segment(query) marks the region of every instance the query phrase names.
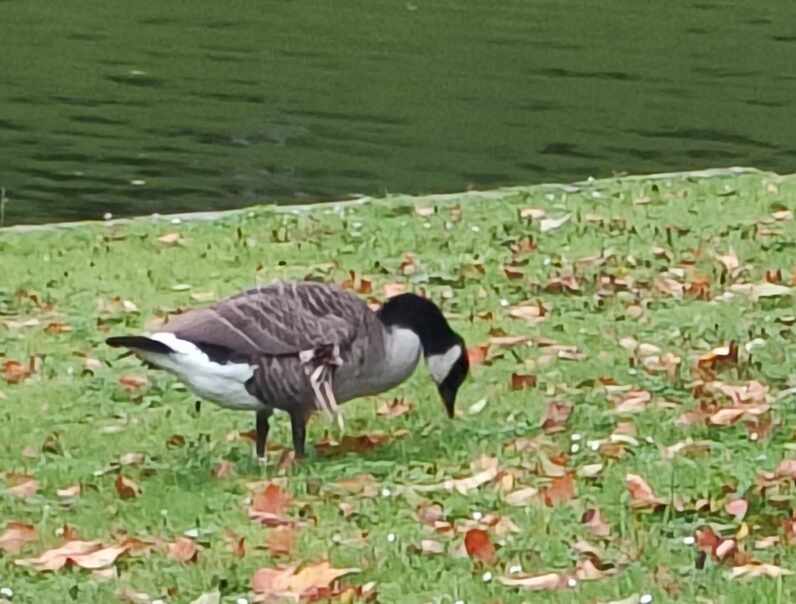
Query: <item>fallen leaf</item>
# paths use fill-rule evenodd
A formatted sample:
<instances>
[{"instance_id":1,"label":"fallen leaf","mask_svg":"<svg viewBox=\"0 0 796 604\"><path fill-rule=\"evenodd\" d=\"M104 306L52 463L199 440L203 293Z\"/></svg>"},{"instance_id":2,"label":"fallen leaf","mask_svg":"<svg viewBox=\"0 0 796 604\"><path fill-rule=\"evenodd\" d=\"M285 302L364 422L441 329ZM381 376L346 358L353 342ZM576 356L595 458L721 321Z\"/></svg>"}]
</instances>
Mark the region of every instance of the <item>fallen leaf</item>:
<instances>
[{"instance_id":1,"label":"fallen leaf","mask_svg":"<svg viewBox=\"0 0 796 604\"><path fill-rule=\"evenodd\" d=\"M420 543L420 552L427 555L437 555L445 553L445 548L443 544L437 541L432 540L428 539L423 539Z\"/></svg>"},{"instance_id":2,"label":"fallen leaf","mask_svg":"<svg viewBox=\"0 0 796 604\"><path fill-rule=\"evenodd\" d=\"M119 378L119 382L122 387L129 392L136 392L143 389L148 386L148 381L146 377L134 375L124 375Z\"/></svg>"},{"instance_id":3,"label":"fallen leaf","mask_svg":"<svg viewBox=\"0 0 796 604\"><path fill-rule=\"evenodd\" d=\"M488 346L478 345L467 349L469 364L472 366L483 364L487 357L489 348Z\"/></svg>"},{"instance_id":4,"label":"fallen leaf","mask_svg":"<svg viewBox=\"0 0 796 604\"><path fill-rule=\"evenodd\" d=\"M526 374L512 373L511 376L511 390L522 390L535 387L537 383L537 379L535 375Z\"/></svg>"},{"instance_id":5,"label":"fallen leaf","mask_svg":"<svg viewBox=\"0 0 796 604\"><path fill-rule=\"evenodd\" d=\"M196 562L199 550L196 544L192 539L185 537L179 537L173 542L168 544L167 549L168 558L169 557L181 563L189 563Z\"/></svg>"},{"instance_id":6,"label":"fallen leaf","mask_svg":"<svg viewBox=\"0 0 796 604\"><path fill-rule=\"evenodd\" d=\"M542 420L541 427L544 432L548 434L556 433L564 430L567 421L572 411L572 406L566 403L558 401L549 401L545 415Z\"/></svg>"},{"instance_id":7,"label":"fallen leaf","mask_svg":"<svg viewBox=\"0 0 796 604\"><path fill-rule=\"evenodd\" d=\"M511 587L518 587L532 591L551 590L559 590L567 587L567 578L557 573L548 573L541 575L518 577L514 576L508 577L499 577L498 580L504 585Z\"/></svg>"},{"instance_id":8,"label":"fallen leaf","mask_svg":"<svg viewBox=\"0 0 796 604\"><path fill-rule=\"evenodd\" d=\"M139 485L129 478L120 473L115 480L115 487L121 499L130 499L138 496L142 493Z\"/></svg>"},{"instance_id":9,"label":"fallen leaf","mask_svg":"<svg viewBox=\"0 0 796 604\"><path fill-rule=\"evenodd\" d=\"M646 481L640 476L633 474L626 474L626 486L629 492L631 498L630 503L631 507L635 509L646 508L656 508L664 504L664 501L655 495Z\"/></svg>"},{"instance_id":10,"label":"fallen leaf","mask_svg":"<svg viewBox=\"0 0 796 604\"><path fill-rule=\"evenodd\" d=\"M296 538L296 531L291 527L283 526L269 529L266 535L266 546L272 556L290 556L295 546Z\"/></svg>"},{"instance_id":11,"label":"fallen leaf","mask_svg":"<svg viewBox=\"0 0 796 604\"><path fill-rule=\"evenodd\" d=\"M68 561L73 563L82 568L93 570L103 569L112 566L118 557L127 551L127 547L114 545L100 548L95 551L91 551L83 554L68 556Z\"/></svg>"},{"instance_id":12,"label":"fallen leaf","mask_svg":"<svg viewBox=\"0 0 796 604\"><path fill-rule=\"evenodd\" d=\"M19 474L11 472L5 474L5 480L8 486L5 492L12 496L23 499L31 497L37 493L39 485L38 481L31 476L26 474Z\"/></svg>"},{"instance_id":13,"label":"fallen leaf","mask_svg":"<svg viewBox=\"0 0 796 604\"><path fill-rule=\"evenodd\" d=\"M224 538L228 550L237 558L242 558L246 556L245 537L238 534L230 529L227 529L224 533Z\"/></svg>"},{"instance_id":14,"label":"fallen leaf","mask_svg":"<svg viewBox=\"0 0 796 604\"><path fill-rule=\"evenodd\" d=\"M182 236L177 232L172 232L163 235L157 238L160 243L168 246L172 246L177 244L181 242Z\"/></svg>"},{"instance_id":15,"label":"fallen leaf","mask_svg":"<svg viewBox=\"0 0 796 604\"><path fill-rule=\"evenodd\" d=\"M45 332L51 335L55 335L59 334L72 332L73 328L69 325L61 322L50 322L45 328Z\"/></svg>"},{"instance_id":16,"label":"fallen leaf","mask_svg":"<svg viewBox=\"0 0 796 604\"><path fill-rule=\"evenodd\" d=\"M394 398L391 402L386 402L377 409L377 415L384 417L396 418L411 411L413 407L410 403L408 403L403 399Z\"/></svg>"},{"instance_id":17,"label":"fallen leaf","mask_svg":"<svg viewBox=\"0 0 796 604\"><path fill-rule=\"evenodd\" d=\"M725 511L730 515L738 522L742 521L748 511L749 503L744 499L740 498L727 502L725 505Z\"/></svg>"},{"instance_id":18,"label":"fallen leaf","mask_svg":"<svg viewBox=\"0 0 796 604\"><path fill-rule=\"evenodd\" d=\"M80 496L81 492L81 484L76 484L61 489L57 489L56 493L58 497L65 498L74 498Z\"/></svg>"},{"instance_id":19,"label":"fallen leaf","mask_svg":"<svg viewBox=\"0 0 796 604\"><path fill-rule=\"evenodd\" d=\"M546 312L544 307L541 302L535 305L524 305L514 306L509 309L509 316L526 321L532 324L538 323L546 319Z\"/></svg>"},{"instance_id":20,"label":"fallen leaf","mask_svg":"<svg viewBox=\"0 0 796 604\"><path fill-rule=\"evenodd\" d=\"M526 487L510 492L504 497L504 501L508 504L514 506L526 506L537 497L539 490L532 487Z\"/></svg>"},{"instance_id":21,"label":"fallen leaf","mask_svg":"<svg viewBox=\"0 0 796 604\"><path fill-rule=\"evenodd\" d=\"M559 218L544 218L540 220L540 231L543 233L551 231L559 228L571 219L571 214L567 214Z\"/></svg>"},{"instance_id":22,"label":"fallen leaf","mask_svg":"<svg viewBox=\"0 0 796 604\"><path fill-rule=\"evenodd\" d=\"M20 552L27 543L34 541L38 538L37 531L33 525L19 522L10 521L6 524L6 528L0 537L0 550L10 554L16 554Z\"/></svg>"},{"instance_id":23,"label":"fallen leaf","mask_svg":"<svg viewBox=\"0 0 796 604\"><path fill-rule=\"evenodd\" d=\"M313 599L330 598L337 592L332 586L339 578L348 574L360 572L358 568L347 568L335 569L326 561L315 564L310 564L299 570L296 564L285 567L271 568L262 568L256 571L252 578L251 584L255 602L268 602L277 601L281 598L297 602L302 599Z\"/></svg>"},{"instance_id":24,"label":"fallen leaf","mask_svg":"<svg viewBox=\"0 0 796 604\"><path fill-rule=\"evenodd\" d=\"M553 478L549 486L543 489L541 493L543 500L548 507L554 507L560 505L569 501L575 497L575 486L574 473L568 472L562 476Z\"/></svg>"},{"instance_id":25,"label":"fallen leaf","mask_svg":"<svg viewBox=\"0 0 796 604\"><path fill-rule=\"evenodd\" d=\"M591 508L586 510L581 518L581 523L593 534L599 537L607 538L610 534L610 526L604 521L598 508Z\"/></svg>"},{"instance_id":26,"label":"fallen leaf","mask_svg":"<svg viewBox=\"0 0 796 604\"><path fill-rule=\"evenodd\" d=\"M363 453L371 450L384 444L390 440L389 435L378 433L373 434L351 435L344 435L341 441L337 442L326 440L315 443L315 449L318 454L322 456L335 456L350 453Z\"/></svg>"},{"instance_id":27,"label":"fallen leaf","mask_svg":"<svg viewBox=\"0 0 796 604\"><path fill-rule=\"evenodd\" d=\"M234 473L234 464L228 460L222 460L213 468L212 472L212 476L218 479L222 479L231 477Z\"/></svg>"},{"instance_id":28,"label":"fallen leaf","mask_svg":"<svg viewBox=\"0 0 796 604\"><path fill-rule=\"evenodd\" d=\"M15 564L31 568L38 571L55 571L61 569L76 557L96 552L102 549L102 544L98 541L70 541L59 547L46 551L37 558L21 559L15 560Z\"/></svg>"},{"instance_id":29,"label":"fallen leaf","mask_svg":"<svg viewBox=\"0 0 796 604\"><path fill-rule=\"evenodd\" d=\"M752 563L744 565L734 566L731 570L731 578L734 579L744 578L749 579L761 577L776 578L793 574L793 572L784 568L772 564L762 563Z\"/></svg>"},{"instance_id":30,"label":"fallen leaf","mask_svg":"<svg viewBox=\"0 0 796 604\"><path fill-rule=\"evenodd\" d=\"M30 377L32 372L29 366L23 364L15 360L8 360L3 363L3 377L6 382L10 384L18 384Z\"/></svg>"},{"instance_id":31,"label":"fallen leaf","mask_svg":"<svg viewBox=\"0 0 796 604\"><path fill-rule=\"evenodd\" d=\"M496 562L496 554L495 549L487 532L481 529L470 529L465 535L464 541L467 554L473 559L491 565Z\"/></svg>"},{"instance_id":32,"label":"fallen leaf","mask_svg":"<svg viewBox=\"0 0 796 604\"><path fill-rule=\"evenodd\" d=\"M262 523L271 526L276 526L282 524L289 524L293 522L285 516L285 514L292 501L292 496L275 483L268 483L263 489L254 495L249 511L249 517Z\"/></svg>"}]
</instances>

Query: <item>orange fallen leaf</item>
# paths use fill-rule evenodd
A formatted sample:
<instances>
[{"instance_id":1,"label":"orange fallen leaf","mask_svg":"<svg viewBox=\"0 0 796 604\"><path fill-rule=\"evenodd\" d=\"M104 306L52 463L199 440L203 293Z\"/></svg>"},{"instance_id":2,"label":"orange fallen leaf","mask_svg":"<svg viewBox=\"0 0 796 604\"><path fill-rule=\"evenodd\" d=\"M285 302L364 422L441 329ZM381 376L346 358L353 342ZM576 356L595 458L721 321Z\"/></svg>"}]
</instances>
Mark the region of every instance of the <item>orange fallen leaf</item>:
<instances>
[{"instance_id":1,"label":"orange fallen leaf","mask_svg":"<svg viewBox=\"0 0 796 604\"><path fill-rule=\"evenodd\" d=\"M10 384L18 384L30 377L32 372L29 366L27 366L15 360L8 360L3 363L3 377L6 382Z\"/></svg>"},{"instance_id":2,"label":"orange fallen leaf","mask_svg":"<svg viewBox=\"0 0 796 604\"><path fill-rule=\"evenodd\" d=\"M263 489L254 495L249 511L249 517L262 523L271 526L277 526L281 524L289 524L293 522L285 516L285 514L292 501L292 496L275 483L268 483Z\"/></svg>"},{"instance_id":3,"label":"orange fallen leaf","mask_svg":"<svg viewBox=\"0 0 796 604\"><path fill-rule=\"evenodd\" d=\"M467 554L473 559L490 565L496 563L496 554L495 549L487 532L481 529L474 528L469 530L465 535L464 541Z\"/></svg>"},{"instance_id":4,"label":"orange fallen leaf","mask_svg":"<svg viewBox=\"0 0 796 604\"><path fill-rule=\"evenodd\" d=\"M11 521L6 524L6 528L0 537L0 550L10 554L16 554L20 552L27 543L34 541L38 538L37 531L33 525L25 523Z\"/></svg>"},{"instance_id":5,"label":"orange fallen leaf","mask_svg":"<svg viewBox=\"0 0 796 604\"><path fill-rule=\"evenodd\" d=\"M467 349L469 364L472 366L483 364L487 358L489 347L488 345L480 345L478 346L474 346Z\"/></svg>"},{"instance_id":6,"label":"orange fallen leaf","mask_svg":"<svg viewBox=\"0 0 796 604\"><path fill-rule=\"evenodd\" d=\"M266 546L272 556L290 556L295 546L296 538L296 532L294 528L287 526L280 526L275 528L269 529L266 535Z\"/></svg>"},{"instance_id":7,"label":"orange fallen leaf","mask_svg":"<svg viewBox=\"0 0 796 604\"><path fill-rule=\"evenodd\" d=\"M537 383L537 379L535 375L527 374L511 373L511 390L522 390L535 387Z\"/></svg>"},{"instance_id":8,"label":"orange fallen leaf","mask_svg":"<svg viewBox=\"0 0 796 604\"><path fill-rule=\"evenodd\" d=\"M148 386L148 381L146 377L134 375L124 375L119 378L119 382L122 387L129 392L136 392Z\"/></svg>"},{"instance_id":9,"label":"orange fallen leaf","mask_svg":"<svg viewBox=\"0 0 796 604\"><path fill-rule=\"evenodd\" d=\"M131 479L119 473L115 481L115 487L121 499L128 499L137 497L141 494L141 490L138 484Z\"/></svg>"},{"instance_id":10,"label":"orange fallen leaf","mask_svg":"<svg viewBox=\"0 0 796 604\"><path fill-rule=\"evenodd\" d=\"M569 501L575 497L575 486L574 473L568 472L562 476L553 478L549 486L542 490L542 497L545 503L549 507L554 507Z\"/></svg>"},{"instance_id":11,"label":"orange fallen leaf","mask_svg":"<svg viewBox=\"0 0 796 604\"><path fill-rule=\"evenodd\" d=\"M45 328L45 332L51 335L55 335L59 334L72 332L73 328L69 325L61 322L50 322Z\"/></svg>"},{"instance_id":12,"label":"orange fallen leaf","mask_svg":"<svg viewBox=\"0 0 796 604\"><path fill-rule=\"evenodd\" d=\"M310 564L299 570L297 563L286 567L270 568L262 568L256 571L252 578L251 583L255 602L268 602L277 601L281 598L293 601L319 599L332 597L340 591L339 587L335 590L334 585L339 578L348 574L359 572L357 568L334 568L326 561L315 564Z\"/></svg>"},{"instance_id":13,"label":"orange fallen leaf","mask_svg":"<svg viewBox=\"0 0 796 604\"><path fill-rule=\"evenodd\" d=\"M198 557L199 549L192 539L185 537L179 537L173 542L168 544L167 549L168 557L182 563L189 563L196 562Z\"/></svg>"},{"instance_id":14,"label":"orange fallen leaf","mask_svg":"<svg viewBox=\"0 0 796 604\"><path fill-rule=\"evenodd\" d=\"M630 506L635 509L646 508L656 508L664 504L664 501L655 495L652 489L642 477L634 474L626 474L626 486L630 495Z\"/></svg>"},{"instance_id":15,"label":"orange fallen leaf","mask_svg":"<svg viewBox=\"0 0 796 604\"><path fill-rule=\"evenodd\" d=\"M46 551L37 558L23 559L15 560L15 564L31 568L38 571L56 571L71 563L76 563L76 559L103 550L101 542L97 541L77 541L70 541L59 547Z\"/></svg>"}]
</instances>

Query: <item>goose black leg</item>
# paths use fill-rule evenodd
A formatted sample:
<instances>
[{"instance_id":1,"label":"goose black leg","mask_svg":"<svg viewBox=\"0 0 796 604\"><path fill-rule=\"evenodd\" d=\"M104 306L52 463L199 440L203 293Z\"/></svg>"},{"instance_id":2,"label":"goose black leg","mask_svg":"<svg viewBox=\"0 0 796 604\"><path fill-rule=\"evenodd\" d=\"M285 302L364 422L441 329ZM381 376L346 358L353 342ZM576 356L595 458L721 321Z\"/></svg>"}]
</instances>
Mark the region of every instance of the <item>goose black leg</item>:
<instances>
[{"instance_id":1,"label":"goose black leg","mask_svg":"<svg viewBox=\"0 0 796 604\"><path fill-rule=\"evenodd\" d=\"M263 458L265 455L266 442L269 430L269 419L272 414L273 410L269 408L256 411L256 454L258 458Z\"/></svg>"},{"instance_id":2,"label":"goose black leg","mask_svg":"<svg viewBox=\"0 0 796 604\"><path fill-rule=\"evenodd\" d=\"M290 413L291 421L292 435L294 450L296 458L305 457L306 424L307 416L301 411L295 411Z\"/></svg>"}]
</instances>

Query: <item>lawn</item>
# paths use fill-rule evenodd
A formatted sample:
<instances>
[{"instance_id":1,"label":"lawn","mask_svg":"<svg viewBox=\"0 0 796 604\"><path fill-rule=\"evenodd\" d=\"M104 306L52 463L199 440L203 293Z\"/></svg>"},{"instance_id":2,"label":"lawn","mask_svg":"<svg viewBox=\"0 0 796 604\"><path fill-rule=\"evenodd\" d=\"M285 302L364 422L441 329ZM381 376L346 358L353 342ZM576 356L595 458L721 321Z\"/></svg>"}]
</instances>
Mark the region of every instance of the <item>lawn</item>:
<instances>
[{"instance_id":1,"label":"lawn","mask_svg":"<svg viewBox=\"0 0 796 604\"><path fill-rule=\"evenodd\" d=\"M292 212L261 206L211 222L138 221L20 234L0 230L0 587L14 590L13 602L205 602L290 601L290 593L318 599L414 603L611 602L790 602L796 600L796 497L796 408L796 287L796 179L764 172L702 178L610 179L565 186L515 188L484 196L395 197L363 204ZM154 327L165 316L276 278L307 278L345 284L373 303L404 287L438 301L469 345L473 371L460 392L457 418L449 420L425 368L391 393L346 404L344 433L319 415L310 422L307 459L292 461L288 417L274 416L267 467L253 459L253 414L202 405L173 378L103 345L105 337ZM286 598L266 595L280 581ZM356 569L335 580L331 568Z\"/></svg>"}]
</instances>

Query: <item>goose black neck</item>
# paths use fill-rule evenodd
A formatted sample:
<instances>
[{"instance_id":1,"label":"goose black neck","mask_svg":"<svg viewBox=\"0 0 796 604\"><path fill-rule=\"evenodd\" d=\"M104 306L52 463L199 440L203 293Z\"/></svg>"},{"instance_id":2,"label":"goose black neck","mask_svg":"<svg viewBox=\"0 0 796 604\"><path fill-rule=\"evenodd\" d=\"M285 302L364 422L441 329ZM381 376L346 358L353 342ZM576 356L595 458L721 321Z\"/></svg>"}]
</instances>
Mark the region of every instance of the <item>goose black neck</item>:
<instances>
[{"instance_id":1,"label":"goose black neck","mask_svg":"<svg viewBox=\"0 0 796 604\"><path fill-rule=\"evenodd\" d=\"M380 320L387 327L398 327L408 329L416 333L420 340L425 356L444 353L459 342L459 338L449 325L443 314L436 304L429 300L411 293L406 293L394 297L388 300L377 313Z\"/></svg>"}]
</instances>

